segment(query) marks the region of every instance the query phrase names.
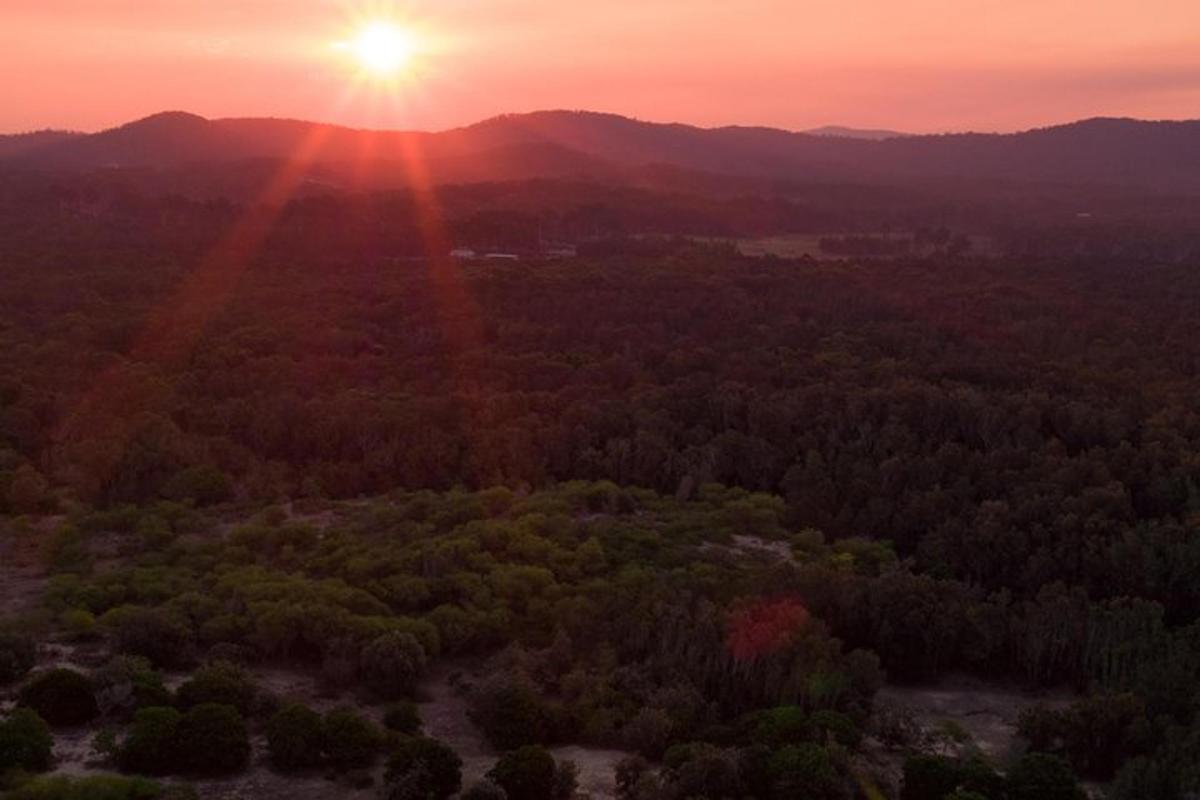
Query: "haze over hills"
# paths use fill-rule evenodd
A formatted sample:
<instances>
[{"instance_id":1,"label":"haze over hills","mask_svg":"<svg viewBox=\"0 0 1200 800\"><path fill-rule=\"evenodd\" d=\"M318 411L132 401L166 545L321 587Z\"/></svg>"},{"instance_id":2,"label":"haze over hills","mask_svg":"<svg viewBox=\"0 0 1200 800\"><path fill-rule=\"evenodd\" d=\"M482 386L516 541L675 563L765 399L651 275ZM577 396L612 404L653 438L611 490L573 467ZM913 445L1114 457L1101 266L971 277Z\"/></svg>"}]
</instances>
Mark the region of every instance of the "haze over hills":
<instances>
[{"instance_id":1,"label":"haze over hills","mask_svg":"<svg viewBox=\"0 0 1200 800\"><path fill-rule=\"evenodd\" d=\"M9 166L74 170L113 167L173 168L193 164L301 158L324 166L355 165L376 184L411 181L415 164L433 182L463 182L539 177L608 175L633 167L660 165L719 174L785 180L838 181L895 181L966 179L1125 185L1149 190L1200 191L1200 121L1162 122L1099 118L1012 134L893 135L889 132L828 129L805 133L758 127L701 128L687 125L644 122L616 115L585 112L551 111L496 117L471 126L442 132L366 131L294 120L272 119L208 119L180 112L163 113L96 134L42 133L0 137L0 160Z\"/></svg>"}]
</instances>

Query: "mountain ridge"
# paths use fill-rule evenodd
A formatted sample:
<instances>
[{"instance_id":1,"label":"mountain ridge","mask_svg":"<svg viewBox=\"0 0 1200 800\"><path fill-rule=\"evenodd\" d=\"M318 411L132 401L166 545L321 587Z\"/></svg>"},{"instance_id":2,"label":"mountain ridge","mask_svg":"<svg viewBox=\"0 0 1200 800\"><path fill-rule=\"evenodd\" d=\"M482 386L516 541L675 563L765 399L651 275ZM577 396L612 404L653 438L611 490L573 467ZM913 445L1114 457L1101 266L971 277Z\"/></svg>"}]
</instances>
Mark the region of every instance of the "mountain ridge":
<instances>
[{"instance_id":1,"label":"mountain ridge","mask_svg":"<svg viewBox=\"0 0 1200 800\"><path fill-rule=\"evenodd\" d=\"M865 131L844 135L736 125L707 128L679 123L648 122L611 113L555 110L498 116L441 132L358 129L286 118L207 118L182 111L163 112L94 134L40 133L0 137L0 164L49 170L118 167L163 168L254 159L307 159L320 164L450 163L463 162L450 172L467 179L497 171L524 177L542 177L547 173L530 154L539 147L554 152L552 173L570 172L570 162L577 160L581 174L599 168L662 165L731 176L816 181L907 181L925 179L974 179L1124 185L1167 190L1200 190L1200 121L1155 121L1116 117L1097 117L1015 133L957 133L906 135L883 131ZM525 164L464 166L503 151L522 152Z\"/></svg>"}]
</instances>

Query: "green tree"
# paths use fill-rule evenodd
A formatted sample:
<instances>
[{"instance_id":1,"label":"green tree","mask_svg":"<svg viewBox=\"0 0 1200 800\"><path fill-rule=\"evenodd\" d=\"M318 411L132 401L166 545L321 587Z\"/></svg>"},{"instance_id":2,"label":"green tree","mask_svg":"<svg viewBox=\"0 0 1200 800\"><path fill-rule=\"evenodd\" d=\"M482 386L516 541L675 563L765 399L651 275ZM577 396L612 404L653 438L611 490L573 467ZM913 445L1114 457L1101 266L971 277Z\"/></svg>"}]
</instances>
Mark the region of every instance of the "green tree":
<instances>
[{"instance_id":1,"label":"green tree","mask_svg":"<svg viewBox=\"0 0 1200 800\"><path fill-rule=\"evenodd\" d=\"M427 660L426 651L415 637L409 633L389 632L375 639L364 648L361 655L361 669L363 679L368 687L380 697L389 700L411 695L426 666Z\"/></svg>"},{"instance_id":2,"label":"green tree","mask_svg":"<svg viewBox=\"0 0 1200 800\"><path fill-rule=\"evenodd\" d=\"M1008 773L1009 800L1083 800L1086 796L1080 787L1074 774L1065 760L1052 755L1033 753L1021 758Z\"/></svg>"},{"instance_id":3,"label":"green tree","mask_svg":"<svg viewBox=\"0 0 1200 800\"><path fill-rule=\"evenodd\" d=\"M0 723L0 774L12 769L18 769L31 772L39 772L49 769L51 763L53 744L53 737L47 724L36 712L25 708L17 708Z\"/></svg>"},{"instance_id":4,"label":"green tree","mask_svg":"<svg viewBox=\"0 0 1200 800\"><path fill-rule=\"evenodd\" d=\"M117 763L122 771L154 775L168 774L176 770L180 760L178 750L177 734L182 715L177 709L166 707L148 707L137 711L122 743L117 751Z\"/></svg>"},{"instance_id":5,"label":"green tree","mask_svg":"<svg viewBox=\"0 0 1200 800\"><path fill-rule=\"evenodd\" d=\"M74 670L59 668L37 673L22 690L19 695L20 703L32 709L52 726L70 726L83 724L95 718L99 713L92 681L84 675Z\"/></svg>"},{"instance_id":6,"label":"green tree","mask_svg":"<svg viewBox=\"0 0 1200 800\"><path fill-rule=\"evenodd\" d=\"M406 737L398 743L388 760L385 781L390 786L404 784L406 793L416 788L420 796L436 800L445 800L458 792L461 787L461 758L446 744L428 737Z\"/></svg>"},{"instance_id":7,"label":"green tree","mask_svg":"<svg viewBox=\"0 0 1200 800\"><path fill-rule=\"evenodd\" d=\"M239 771L248 764L251 750L247 727L237 709L231 706L211 703L199 704L187 711L179 721L175 739L180 771L184 773L214 775Z\"/></svg>"},{"instance_id":8,"label":"green tree","mask_svg":"<svg viewBox=\"0 0 1200 800\"><path fill-rule=\"evenodd\" d=\"M325 739L325 731L321 715L309 708L299 704L292 704L275 713L267 723L266 732L271 763L281 770L290 771L311 768L319 764L323 754Z\"/></svg>"},{"instance_id":9,"label":"green tree","mask_svg":"<svg viewBox=\"0 0 1200 800\"><path fill-rule=\"evenodd\" d=\"M327 713L323 720L324 748L329 764L339 770L345 770L369 767L375 760L382 744L382 734L372 723L350 709L336 709Z\"/></svg>"}]
</instances>

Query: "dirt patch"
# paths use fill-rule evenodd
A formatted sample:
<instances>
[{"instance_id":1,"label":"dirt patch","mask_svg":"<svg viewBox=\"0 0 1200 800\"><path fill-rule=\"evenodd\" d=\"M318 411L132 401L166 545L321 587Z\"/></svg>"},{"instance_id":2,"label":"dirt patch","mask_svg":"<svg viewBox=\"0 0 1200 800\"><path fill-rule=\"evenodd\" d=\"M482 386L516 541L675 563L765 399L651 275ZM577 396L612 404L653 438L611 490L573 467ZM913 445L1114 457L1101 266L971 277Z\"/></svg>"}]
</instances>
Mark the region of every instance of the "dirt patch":
<instances>
[{"instance_id":1,"label":"dirt patch","mask_svg":"<svg viewBox=\"0 0 1200 800\"><path fill-rule=\"evenodd\" d=\"M1030 693L1013 687L987 683L967 678L953 678L935 686L923 687L886 686L876 695L876 706L909 710L924 731L933 732L949 723L966 732L980 751L998 763L1004 763L1013 753L1018 719L1022 711L1038 703L1061 706L1070 702L1073 697L1064 693Z\"/></svg>"}]
</instances>

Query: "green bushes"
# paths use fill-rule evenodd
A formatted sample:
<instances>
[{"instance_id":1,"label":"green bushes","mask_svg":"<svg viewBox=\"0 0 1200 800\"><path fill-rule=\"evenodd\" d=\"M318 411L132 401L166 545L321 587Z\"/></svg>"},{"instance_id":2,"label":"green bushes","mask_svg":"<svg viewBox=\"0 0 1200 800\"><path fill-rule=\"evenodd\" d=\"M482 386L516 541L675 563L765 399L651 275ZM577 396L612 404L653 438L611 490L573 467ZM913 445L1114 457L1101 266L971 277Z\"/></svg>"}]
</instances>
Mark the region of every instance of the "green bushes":
<instances>
[{"instance_id":1,"label":"green bushes","mask_svg":"<svg viewBox=\"0 0 1200 800\"><path fill-rule=\"evenodd\" d=\"M301 770L319 765L323 757L326 737L323 721L319 714L303 705L292 704L274 714L268 722L266 731L271 762L277 768L284 771Z\"/></svg>"},{"instance_id":2,"label":"green bushes","mask_svg":"<svg viewBox=\"0 0 1200 800\"><path fill-rule=\"evenodd\" d=\"M108 611L100 620L103 627L108 630L115 650L120 653L145 657L154 665L162 667L178 667L186 664L192 659L193 643L192 631L184 621L163 609L134 606L123 606Z\"/></svg>"},{"instance_id":3,"label":"green bushes","mask_svg":"<svg viewBox=\"0 0 1200 800\"><path fill-rule=\"evenodd\" d=\"M0 774L15 769L31 772L39 772L50 768L53 746L53 737L47 724L36 712L25 708L18 708L0 723Z\"/></svg>"},{"instance_id":4,"label":"green bushes","mask_svg":"<svg viewBox=\"0 0 1200 800\"><path fill-rule=\"evenodd\" d=\"M244 716L251 714L257 694L257 688L252 678L244 668L227 661L216 661L201 667L177 690L176 701L179 707L185 710L201 704L216 704L230 706L236 709Z\"/></svg>"},{"instance_id":5,"label":"green bushes","mask_svg":"<svg viewBox=\"0 0 1200 800\"><path fill-rule=\"evenodd\" d=\"M154 670L147 659L134 656L116 656L94 674L93 679L96 689L97 704L103 717L127 719L140 709L155 706L168 706L173 704L173 697L164 684L161 674Z\"/></svg>"},{"instance_id":6,"label":"green bushes","mask_svg":"<svg viewBox=\"0 0 1200 800\"><path fill-rule=\"evenodd\" d=\"M497 678L480 687L471 697L470 717L491 744L500 749L509 750L531 744L546 744L553 741L555 723L551 708L527 678Z\"/></svg>"},{"instance_id":7,"label":"green bushes","mask_svg":"<svg viewBox=\"0 0 1200 800\"><path fill-rule=\"evenodd\" d=\"M422 724L417 706L408 700L390 704L384 710L383 725L387 730L404 735L414 735L420 731Z\"/></svg>"},{"instance_id":8,"label":"green bushes","mask_svg":"<svg viewBox=\"0 0 1200 800\"><path fill-rule=\"evenodd\" d=\"M164 775L177 771L179 766L178 749L178 730L182 715L177 709L166 707L148 707L136 712L132 723L117 753L117 763L122 771L153 775Z\"/></svg>"},{"instance_id":9,"label":"green bushes","mask_svg":"<svg viewBox=\"0 0 1200 800\"><path fill-rule=\"evenodd\" d=\"M247 765L250 754L250 744L245 724L235 707L208 703L198 705L183 714L174 708L155 707L139 710L117 754L119 766L125 771L157 775L178 773L183 774L214 775L238 771Z\"/></svg>"},{"instance_id":10,"label":"green bushes","mask_svg":"<svg viewBox=\"0 0 1200 800\"><path fill-rule=\"evenodd\" d=\"M505 754L487 774L488 778L503 789L508 800L567 800L573 795L576 785L576 773L574 765L569 762L557 764L551 754L541 746L532 745L518 748Z\"/></svg>"},{"instance_id":11,"label":"green bushes","mask_svg":"<svg viewBox=\"0 0 1200 800\"><path fill-rule=\"evenodd\" d=\"M364 768L373 765L383 743L382 734L377 727L358 714L348 709L336 709L326 714L323 720L326 759L330 766L340 770Z\"/></svg>"},{"instance_id":12,"label":"green bushes","mask_svg":"<svg viewBox=\"0 0 1200 800\"><path fill-rule=\"evenodd\" d=\"M251 749L246 727L237 709L230 706L210 703L203 703L192 708L180 719L176 734L176 750L180 772L187 774L220 774L238 771L248 764Z\"/></svg>"},{"instance_id":13,"label":"green bushes","mask_svg":"<svg viewBox=\"0 0 1200 800\"><path fill-rule=\"evenodd\" d=\"M454 751L442 742L426 737L407 737L398 743L388 761L385 779L388 788L384 795L391 800L403 800L407 798L427 798L431 800L445 800L460 791L462 761Z\"/></svg>"},{"instance_id":14,"label":"green bushes","mask_svg":"<svg viewBox=\"0 0 1200 800\"><path fill-rule=\"evenodd\" d=\"M407 633L389 632L375 639L364 648L361 654L361 675L368 688L384 700L392 700L411 695L426 666L427 658L425 650L414 636Z\"/></svg>"},{"instance_id":15,"label":"green bushes","mask_svg":"<svg viewBox=\"0 0 1200 800\"><path fill-rule=\"evenodd\" d=\"M36 650L34 640L29 635L15 631L0 628L0 686L4 686L19 680L27 674L35 664L36 656Z\"/></svg>"},{"instance_id":16,"label":"green bushes","mask_svg":"<svg viewBox=\"0 0 1200 800\"><path fill-rule=\"evenodd\" d=\"M21 691L19 696L21 704L33 709L52 726L69 726L83 724L95 718L99 712L92 681L81 673L68 669L53 669L36 674Z\"/></svg>"},{"instance_id":17,"label":"green bushes","mask_svg":"<svg viewBox=\"0 0 1200 800\"><path fill-rule=\"evenodd\" d=\"M169 794L156 782L140 777L100 776L74 777L62 776L50 776L35 779L16 788L5 795L5 800L169 800Z\"/></svg>"}]
</instances>

